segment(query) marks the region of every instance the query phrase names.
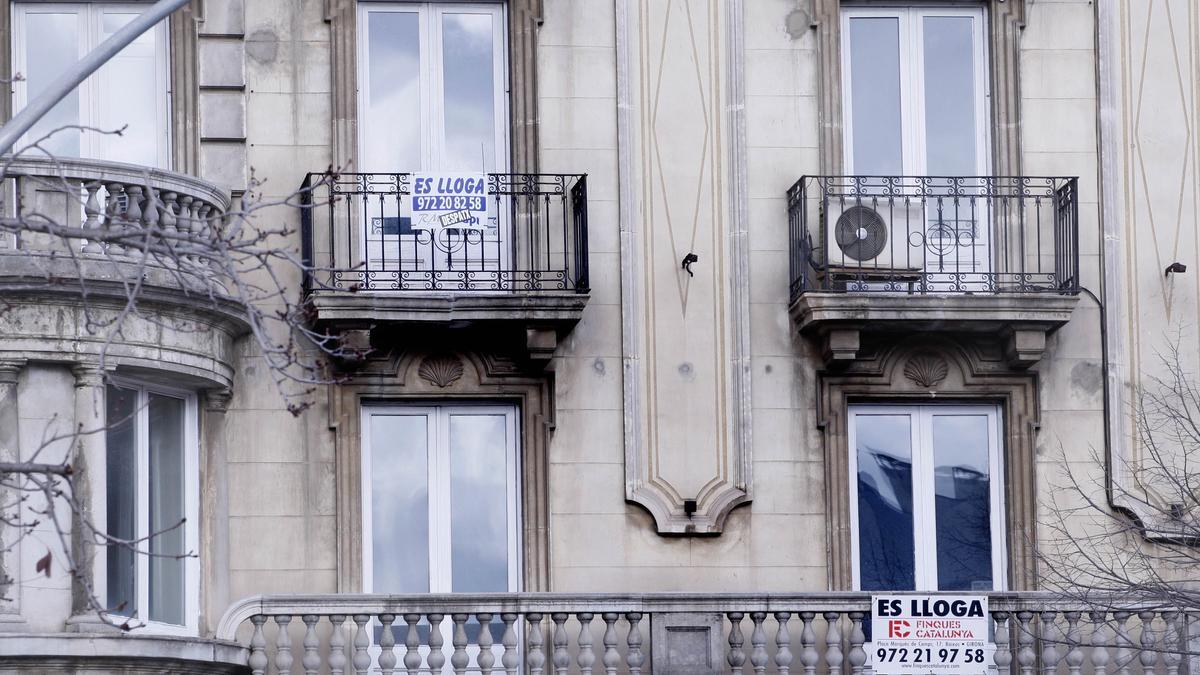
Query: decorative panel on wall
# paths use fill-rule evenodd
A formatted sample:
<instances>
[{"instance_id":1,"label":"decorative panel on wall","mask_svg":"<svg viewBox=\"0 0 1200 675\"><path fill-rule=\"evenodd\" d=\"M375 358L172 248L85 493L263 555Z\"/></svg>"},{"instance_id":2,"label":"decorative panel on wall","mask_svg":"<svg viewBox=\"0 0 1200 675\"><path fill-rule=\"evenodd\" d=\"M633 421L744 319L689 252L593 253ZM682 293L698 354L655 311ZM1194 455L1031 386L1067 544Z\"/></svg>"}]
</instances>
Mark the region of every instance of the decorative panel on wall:
<instances>
[{"instance_id":1,"label":"decorative panel on wall","mask_svg":"<svg viewBox=\"0 0 1200 675\"><path fill-rule=\"evenodd\" d=\"M745 248L745 182L741 79L741 1L729 0L666 0L651 3L617 0L619 169L620 178L626 469L626 497L651 511L660 534L718 534L730 509L751 499L747 252ZM682 264L689 253L698 259L688 267Z\"/></svg>"}]
</instances>

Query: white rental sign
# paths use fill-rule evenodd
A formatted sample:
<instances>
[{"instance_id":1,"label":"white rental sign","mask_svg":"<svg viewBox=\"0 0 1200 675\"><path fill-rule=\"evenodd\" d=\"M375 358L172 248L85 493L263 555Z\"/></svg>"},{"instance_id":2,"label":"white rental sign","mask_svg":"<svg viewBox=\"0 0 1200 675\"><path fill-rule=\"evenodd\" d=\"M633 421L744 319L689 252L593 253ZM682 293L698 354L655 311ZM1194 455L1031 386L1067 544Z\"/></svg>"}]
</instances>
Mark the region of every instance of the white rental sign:
<instances>
[{"instance_id":1,"label":"white rental sign","mask_svg":"<svg viewBox=\"0 0 1200 675\"><path fill-rule=\"evenodd\" d=\"M485 173L416 173L413 178L412 199L413 229L435 230L450 227L462 229L480 229L487 226L487 183Z\"/></svg>"},{"instance_id":2,"label":"white rental sign","mask_svg":"<svg viewBox=\"0 0 1200 675\"><path fill-rule=\"evenodd\" d=\"M880 595L872 597L872 641L868 651L873 672L880 675L986 675L994 648L989 641L987 596L954 596L940 595Z\"/></svg>"}]
</instances>

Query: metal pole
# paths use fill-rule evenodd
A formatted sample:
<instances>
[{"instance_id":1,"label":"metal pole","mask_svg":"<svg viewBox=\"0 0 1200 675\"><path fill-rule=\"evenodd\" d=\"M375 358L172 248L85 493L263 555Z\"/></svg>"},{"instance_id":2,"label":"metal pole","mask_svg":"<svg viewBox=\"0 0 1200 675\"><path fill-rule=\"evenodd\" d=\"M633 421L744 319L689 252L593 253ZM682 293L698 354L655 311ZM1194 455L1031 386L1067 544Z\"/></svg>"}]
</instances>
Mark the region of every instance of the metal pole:
<instances>
[{"instance_id":1,"label":"metal pole","mask_svg":"<svg viewBox=\"0 0 1200 675\"><path fill-rule=\"evenodd\" d=\"M27 104L25 108L0 128L0 154L9 152L16 142L62 99L105 63L142 34L185 4L190 0L159 0L151 8L123 27L89 53L52 83L45 92Z\"/></svg>"}]
</instances>

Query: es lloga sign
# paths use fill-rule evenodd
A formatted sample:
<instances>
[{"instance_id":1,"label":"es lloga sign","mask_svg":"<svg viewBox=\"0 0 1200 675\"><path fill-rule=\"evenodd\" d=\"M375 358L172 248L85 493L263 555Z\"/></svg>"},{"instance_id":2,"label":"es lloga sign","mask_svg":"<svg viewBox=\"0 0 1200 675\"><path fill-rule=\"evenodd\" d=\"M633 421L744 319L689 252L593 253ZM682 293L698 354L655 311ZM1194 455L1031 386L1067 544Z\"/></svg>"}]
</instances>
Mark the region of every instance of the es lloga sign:
<instances>
[{"instance_id":1,"label":"es lloga sign","mask_svg":"<svg viewBox=\"0 0 1200 675\"><path fill-rule=\"evenodd\" d=\"M487 211L488 207L486 174L481 173L417 173L413 176L412 199L413 229L435 230L451 227L462 229L482 229L488 225Z\"/></svg>"},{"instance_id":2,"label":"es lloga sign","mask_svg":"<svg viewBox=\"0 0 1200 675\"><path fill-rule=\"evenodd\" d=\"M877 675L987 675L994 648L989 637L989 617L986 596L920 595L879 595L872 597L872 643L868 646L869 664Z\"/></svg>"}]
</instances>

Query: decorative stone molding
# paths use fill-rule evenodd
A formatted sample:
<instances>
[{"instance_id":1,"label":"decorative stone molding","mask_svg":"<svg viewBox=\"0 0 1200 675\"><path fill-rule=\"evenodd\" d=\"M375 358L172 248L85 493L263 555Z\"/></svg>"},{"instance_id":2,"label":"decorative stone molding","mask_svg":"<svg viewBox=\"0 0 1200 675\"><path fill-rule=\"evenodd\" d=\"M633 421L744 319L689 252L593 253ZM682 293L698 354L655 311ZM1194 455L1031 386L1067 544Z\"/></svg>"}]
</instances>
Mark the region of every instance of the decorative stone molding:
<instances>
[{"instance_id":1,"label":"decorative stone molding","mask_svg":"<svg viewBox=\"0 0 1200 675\"><path fill-rule=\"evenodd\" d=\"M752 454L749 351L749 272L746 222L742 2L711 3L688 15L671 9L675 4L616 1L619 209L621 240L626 498L651 512L659 534L718 534L731 509L752 499ZM678 268L688 252L707 262L692 278ZM703 359L688 348L705 343ZM666 155L673 157L670 172L660 161ZM692 339L677 339L685 331Z\"/></svg>"},{"instance_id":2,"label":"decorative stone molding","mask_svg":"<svg viewBox=\"0 0 1200 675\"><path fill-rule=\"evenodd\" d=\"M553 428L553 379L537 365L506 354L477 352L450 340L429 338L409 351L373 352L342 384L331 384L328 389L330 418L337 458L337 519L339 532L338 593L362 591L361 410L365 402L393 402L441 400L492 401L517 404L519 411L521 456L519 486L521 508L523 587L531 591L549 591L549 435ZM462 345L472 344L471 340L463 338Z\"/></svg>"},{"instance_id":3,"label":"decorative stone molding","mask_svg":"<svg viewBox=\"0 0 1200 675\"><path fill-rule=\"evenodd\" d=\"M1019 39L1025 24L1025 5L1028 0L987 0L989 33L988 38L989 62L992 96L993 164L995 176L1021 176L1020 146ZM843 113L843 90L841 70L840 34L841 26L841 0L800 0L811 3L811 24L816 33L818 64L818 102L821 172L826 175L840 175L844 173Z\"/></svg>"},{"instance_id":4,"label":"decorative stone molding","mask_svg":"<svg viewBox=\"0 0 1200 675\"><path fill-rule=\"evenodd\" d=\"M827 368L839 368L862 357L861 348L868 334L901 335L924 331L936 331L946 334L985 334L1004 337L1004 354L1011 366L1025 369L1039 361L1046 350L1046 338L1069 320L1078 301L1078 297L1046 294L1008 295L921 295L826 292L811 291L799 295L790 308L793 323L802 334L818 340Z\"/></svg>"},{"instance_id":5,"label":"decorative stone molding","mask_svg":"<svg viewBox=\"0 0 1200 675\"><path fill-rule=\"evenodd\" d=\"M1036 500L1035 491L1035 441L1039 423L1038 374L1010 365L1004 355L1004 342L995 335L968 336L951 339L942 334L917 333L899 340L892 336L867 335L858 358L839 371L828 370L818 373L818 425L824 438L826 502L830 548L830 589L852 590L851 529L849 491L848 405L855 402L879 401L921 403L935 397L938 402L983 402L999 404L1002 409L1003 475L1009 587L1014 590L1033 590L1036 586L1035 555Z\"/></svg>"},{"instance_id":6,"label":"decorative stone molding","mask_svg":"<svg viewBox=\"0 0 1200 675\"><path fill-rule=\"evenodd\" d=\"M934 388L945 379L948 373L948 366L945 359L935 353L927 353L910 357L904 367L903 374L913 383L923 388L930 389Z\"/></svg>"},{"instance_id":7,"label":"decorative stone molding","mask_svg":"<svg viewBox=\"0 0 1200 675\"><path fill-rule=\"evenodd\" d=\"M464 371L462 362L457 356L446 354L441 354L423 358L417 374L424 380L441 388L445 388L462 378Z\"/></svg>"},{"instance_id":8,"label":"decorative stone molding","mask_svg":"<svg viewBox=\"0 0 1200 675\"><path fill-rule=\"evenodd\" d=\"M117 673L128 675L149 675L169 672L184 675L233 675L245 672L249 653L247 649L236 643L200 638L123 634L15 634L0 635L0 673L94 673L98 675Z\"/></svg>"}]
</instances>

